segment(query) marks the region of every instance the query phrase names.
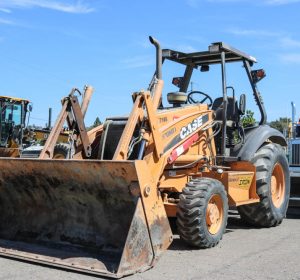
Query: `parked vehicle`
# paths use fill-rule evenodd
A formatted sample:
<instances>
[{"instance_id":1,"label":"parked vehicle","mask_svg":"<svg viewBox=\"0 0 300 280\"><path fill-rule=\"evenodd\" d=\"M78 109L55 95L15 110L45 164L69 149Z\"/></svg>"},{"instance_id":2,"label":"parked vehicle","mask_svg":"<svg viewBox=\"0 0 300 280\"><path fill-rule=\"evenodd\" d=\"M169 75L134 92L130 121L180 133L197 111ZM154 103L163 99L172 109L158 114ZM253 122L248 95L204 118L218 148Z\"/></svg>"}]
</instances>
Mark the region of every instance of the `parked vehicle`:
<instances>
[{"instance_id":1,"label":"parked vehicle","mask_svg":"<svg viewBox=\"0 0 300 280\"><path fill-rule=\"evenodd\" d=\"M293 101L292 103L291 101L292 109L292 125L291 134L289 138L288 139L288 152L289 166L291 181L291 185L290 200L289 205L292 206L300 206L300 123L296 121L296 106Z\"/></svg>"},{"instance_id":2,"label":"parked vehicle","mask_svg":"<svg viewBox=\"0 0 300 280\"><path fill-rule=\"evenodd\" d=\"M168 217L176 218L179 235L186 243L195 248L208 248L216 246L221 239L226 228L229 206L235 206L246 222L257 227L271 227L279 225L285 216L288 204L290 183L287 159L283 147L287 145L284 136L278 131L266 125L266 112L256 83L264 77L264 70L252 70L251 66L257 62L255 58L223 43L212 43L206 51L187 53L166 49L162 50L158 41L150 36L150 41L156 48L156 70L148 89L133 93L132 97L133 103L131 112L128 117L108 117L104 124L88 132L85 127L83 119L89 99L85 97L80 107L75 89L62 101L62 109L38 159L22 159L0 158L0 254L7 256L109 277L121 277L151 268L174 239ZM261 115L260 124L244 130L241 126L240 117L245 113L246 97L243 93L239 98L227 95L228 88L226 80L226 65L233 62L240 63L248 79ZM192 75L200 69L207 72L215 64L219 66L219 80L221 91L216 99L201 91L187 92ZM161 99L163 89L162 68L163 60L185 67L184 76L174 82L180 90L166 94L169 105L163 106ZM72 144L75 152L72 159L53 160L53 152L60 131L65 120L73 132Z\"/></svg>"}]
</instances>

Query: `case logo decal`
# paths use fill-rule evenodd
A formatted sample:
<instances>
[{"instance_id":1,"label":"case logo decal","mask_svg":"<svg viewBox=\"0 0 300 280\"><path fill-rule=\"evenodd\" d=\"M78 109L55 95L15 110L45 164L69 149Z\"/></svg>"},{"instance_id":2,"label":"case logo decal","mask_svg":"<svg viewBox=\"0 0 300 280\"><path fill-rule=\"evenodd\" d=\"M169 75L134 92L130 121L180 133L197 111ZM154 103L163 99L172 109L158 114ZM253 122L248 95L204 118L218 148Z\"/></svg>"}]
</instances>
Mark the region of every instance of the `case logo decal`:
<instances>
[{"instance_id":1,"label":"case logo decal","mask_svg":"<svg viewBox=\"0 0 300 280\"><path fill-rule=\"evenodd\" d=\"M190 135L200 127L203 125L203 116L199 116L199 117L195 119L190 123L186 126L182 127L180 131L180 138L183 139L189 136Z\"/></svg>"}]
</instances>

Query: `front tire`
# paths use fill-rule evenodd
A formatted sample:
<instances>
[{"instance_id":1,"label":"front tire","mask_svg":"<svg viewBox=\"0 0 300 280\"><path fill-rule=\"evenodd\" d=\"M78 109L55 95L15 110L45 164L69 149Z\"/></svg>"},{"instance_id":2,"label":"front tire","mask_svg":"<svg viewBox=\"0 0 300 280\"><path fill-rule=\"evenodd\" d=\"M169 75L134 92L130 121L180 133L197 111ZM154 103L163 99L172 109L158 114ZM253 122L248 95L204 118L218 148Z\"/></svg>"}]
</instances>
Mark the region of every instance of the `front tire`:
<instances>
[{"instance_id":1,"label":"front tire","mask_svg":"<svg viewBox=\"0 0 300 280\"><path fill-rule=\"evenodd\" d=\"M288 163L284 151L280 145L272 143L260 148L255 154L251 162L256 166L256 183L257 193L260 198L260 203L239 206L238 210L243 220L252 225L262 227L270 227L279 225L282 221L286 214L289 199L290 189L290 180Z\"/></svg>"},{"instance_id":2,"label":"front tire","mask_svg":"<svg viewBox=\"0 0 300 280\"><path fill-rule=\"evenodd\" d=\"M188 244L199 248L208 248L216 246L222 238L224 232L227 224L228 210L228 201L225 189L221 182L217 180L209 178L200 178L191 181L187 184L180 196L177 211L177 226L180 237Z\"/></svg>"},{"instance_id":3,"label":"front tire","mask_svg":"<svg viewBox=\"0 0 300 280\"><path fill-rule=\"evenodd\" d=\"M70 144L60 143L55 145L53 153L53 159L67 159L69 158L70 148Z\"/></svg>"}]
</instances>

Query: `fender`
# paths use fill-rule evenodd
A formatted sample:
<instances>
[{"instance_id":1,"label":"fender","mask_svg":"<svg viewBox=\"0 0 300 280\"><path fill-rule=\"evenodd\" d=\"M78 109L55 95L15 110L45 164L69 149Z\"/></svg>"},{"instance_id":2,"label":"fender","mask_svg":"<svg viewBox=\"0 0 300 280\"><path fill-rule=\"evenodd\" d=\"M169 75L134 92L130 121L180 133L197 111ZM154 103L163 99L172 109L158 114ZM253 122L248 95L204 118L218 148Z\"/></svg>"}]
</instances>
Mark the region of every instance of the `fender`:
<instances>
[{"instance_id":1,"label":"fender","mask_svg":"<svg viewBox=\"0 0 300 280\"><path fill-rule=\"evenodd\" d=\"M246 161L250 161L257 150L268 140L274 143L280 144L282 146L287 146L287 143L282 133L275 129L270 127L269 125L262 125L245 131L245 141L244 145L238 145L234 150L234 154L241 160Z\"/></svg>"}]
</instances>

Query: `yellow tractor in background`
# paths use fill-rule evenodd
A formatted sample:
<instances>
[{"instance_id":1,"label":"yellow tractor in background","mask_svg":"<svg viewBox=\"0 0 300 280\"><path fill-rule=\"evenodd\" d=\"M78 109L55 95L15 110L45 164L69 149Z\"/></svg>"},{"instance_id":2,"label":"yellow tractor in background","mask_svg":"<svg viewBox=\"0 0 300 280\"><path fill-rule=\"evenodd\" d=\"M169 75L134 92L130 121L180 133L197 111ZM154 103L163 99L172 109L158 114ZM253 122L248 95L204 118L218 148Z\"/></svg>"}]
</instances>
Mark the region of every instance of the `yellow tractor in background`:
<instances>
[{"instance_id":1,"label":"yellow tractor in background","mask_svg":"<svg viewBox=\"0 0 300 280\"><path fill-rule=\"evenodd\" d=\"M24 99L5 96L0 96L0 120L1 124L0 129L0 157L20 157L20 147L22 147L24 132L26 116L31 107L28 100Z\"/></svg>"},{"instance_id":2,"label":"yellow tractor in background","mask_svg":"<svg viewBox=\"0 0 300 280\"><path fill-rule=\"evenodd\" d=\"M242 219L257 227L272 227L280 224L285 216L287 208L290 188L288 166L283 147L287 145L282 134L266 125L266 112L256 83L265 76L263 69L251 70L256 59L223 43L212 43L206 51L190 53L185 53L167 49L162 50L158 41L150 36L150 41L156 48L156 70L148 89L133 93L133 107L128 117L108 117L103 125L87 132L83 121L90 97L86 94L80 106L75 88L62 102L62 109L38 159L26 159L0 158L0 254L6 256L109 277L120 277L150 269L174 239L168 218L176 216L179 235L188 244L196 248L209 248L215 246L221 239L226 228L229 207L237 207ZM240 119L246 109L246 96L242 95L237 100L233 86L228 87L226 79L226 67L230 63L241 63L245 71L261 114L260 123L245 130L241 125ZM198 91L187 92L193 74L207 71L214 65L219 68L221 95L213 100L208 94ZM173 82L180 90L167 94L169 106L163 106L162 97L163 86L162 73L162 63L167 61L182 65L185 69L182 77L175 78ZM72 144L74 152L72 159L52 160L54 149L59 133L65 121L73 132Z\"/></svg>"},{"instance_id":3,"label":"yellow tractor in background","mask_svg":"<svg viewBox=\"0 0 300 280\"><path fill-rule=\"evenodd\" d=\"M49 116L49 124L47 128L39 129L41 128L31 128L26 125L26 119L29 118L29 113L32 109L32 106L29 100L14 97L4 96L0 96L0 120L1 124L0 129L0 157L18 157L37 158L42 150L45 143L50 133L51 128L50 115ZM68 142L69 138L69 131L61 131L54 152L54 158L66 158L68 154L69 148Z\"/></svg>"}]
</instances>

